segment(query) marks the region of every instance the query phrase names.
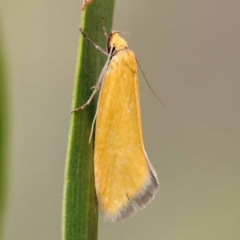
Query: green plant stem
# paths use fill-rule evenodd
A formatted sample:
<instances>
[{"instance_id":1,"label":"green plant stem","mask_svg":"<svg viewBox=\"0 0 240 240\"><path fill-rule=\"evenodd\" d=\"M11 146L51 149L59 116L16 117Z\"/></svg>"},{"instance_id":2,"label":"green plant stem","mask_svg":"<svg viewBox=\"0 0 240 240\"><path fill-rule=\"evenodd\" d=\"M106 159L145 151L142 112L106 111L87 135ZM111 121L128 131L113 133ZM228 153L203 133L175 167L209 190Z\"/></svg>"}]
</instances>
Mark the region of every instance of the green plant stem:
<instances>
[{"instance_id":1,"label":"green plant stem","mask_svg":"<svg viewBox=\"0 0 240 240\"><path fill-rule=\"evenodd\" d=\"M96 240L98 231L98 209L94 183L93 154L93 139L89 145L89 140L92 122L94 117L96 104L93 100L92 103L83 110L71 114L66 161L65 172L63 202L62 237L63 240ZM106 58L102 53L97 52L95 48L80 35L77 59L76 70L72 102L72 110L84 104L90 96L92 91L91 87L95 85L97 79ZM86 34L95 42L103 47L106 45L106 39L103 33L102 26L102 17L104 17L107 31L110 32L112 24L113 9L114 5L114 0L93 0L82 13L81 20L81 27Z\"/></svg>"},{"instance_id":2,"label":"green plant stem","mask_svg":"<svg viewBox=\"0 0 240 240\"><path fill-rule=\"evenodd\" d=\"M1 32L0 34L0 239L2 239L3 234L4 214L4 210L6 194L6 176L7 150L7 118L7 101L6 86L5 65L5 60L3 52L3 48Z\"/></svg>"}]
</instances>

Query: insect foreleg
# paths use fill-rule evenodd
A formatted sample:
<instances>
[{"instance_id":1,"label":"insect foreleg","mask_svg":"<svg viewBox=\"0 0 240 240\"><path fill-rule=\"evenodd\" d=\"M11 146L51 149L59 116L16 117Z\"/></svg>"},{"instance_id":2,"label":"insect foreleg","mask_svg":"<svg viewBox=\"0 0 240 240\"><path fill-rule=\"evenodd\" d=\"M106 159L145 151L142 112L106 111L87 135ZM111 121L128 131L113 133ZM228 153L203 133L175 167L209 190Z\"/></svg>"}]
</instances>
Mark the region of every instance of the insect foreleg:
<instances>
[{"instance_id":1,"label":"insect foreleg","mask_svg":"<svg viewBox=\"0 0 240 240\"><path fill-rule=\"evenodd\" d=\"M83 31L79 26L80 33L81 32L85 39L91 43L95 48L97 50L100 52L101 52L106 55L108 56L108 53L98 45L91 40Z\"/></svg>"}]
</instances>

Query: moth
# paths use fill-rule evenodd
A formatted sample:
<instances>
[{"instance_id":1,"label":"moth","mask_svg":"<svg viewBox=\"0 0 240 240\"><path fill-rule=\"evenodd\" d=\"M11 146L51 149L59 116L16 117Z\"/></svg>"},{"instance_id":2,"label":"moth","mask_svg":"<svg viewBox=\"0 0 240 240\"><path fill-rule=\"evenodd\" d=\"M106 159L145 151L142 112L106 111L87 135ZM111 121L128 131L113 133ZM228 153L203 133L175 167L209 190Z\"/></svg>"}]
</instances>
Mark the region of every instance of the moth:
<instances>
[{"instance_id":1,"label":"moth","mask_svg":"<svg viewBox=\"0 0 240 240\"><path fill-rule=\"evenodd\" d=\"M102 70L92 94L87 102L82 106L72 111L73 112L84 109L92 100L99 89L100 91L94 122L96 119L95 132L94 164L95 184L97 197L100 211L102 212L105 221L112 222L116 222L121 221L132 216L136 213L138 208L143 208L153 199L159 187L159 182L156 172L150 162L144 147L143 138L140 106L139 85L137 73L137 61L133 52L128 46L127 42L120 36L118 31L114 31L108 36L104 27L104 32L107 39L107 51L103 50L100 46L96 45L80 28L80 30L85 39L89 41L99 51L107 55L107 60Z\"/></svg>"}]
</instances>

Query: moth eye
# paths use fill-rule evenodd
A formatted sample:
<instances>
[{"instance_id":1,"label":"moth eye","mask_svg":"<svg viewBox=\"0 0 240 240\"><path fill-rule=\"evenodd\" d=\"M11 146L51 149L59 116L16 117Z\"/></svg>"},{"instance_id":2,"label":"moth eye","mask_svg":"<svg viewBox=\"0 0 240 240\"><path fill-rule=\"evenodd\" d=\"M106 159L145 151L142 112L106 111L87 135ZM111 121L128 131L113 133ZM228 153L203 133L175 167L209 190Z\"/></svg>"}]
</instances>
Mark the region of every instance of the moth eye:
<instances>
[{"instance_id":1,"label":"moth eye","mask_svg":"<svg viewBox=\"0 0 240 240\"><path fill-rule=\"evenodd\" d=\"M109 53L111 54L115 52L115 47L112 47L112 52L110 53L111 49L111 46L109 44L108 49L108 53Z\"/></svg>"}]
</instances>

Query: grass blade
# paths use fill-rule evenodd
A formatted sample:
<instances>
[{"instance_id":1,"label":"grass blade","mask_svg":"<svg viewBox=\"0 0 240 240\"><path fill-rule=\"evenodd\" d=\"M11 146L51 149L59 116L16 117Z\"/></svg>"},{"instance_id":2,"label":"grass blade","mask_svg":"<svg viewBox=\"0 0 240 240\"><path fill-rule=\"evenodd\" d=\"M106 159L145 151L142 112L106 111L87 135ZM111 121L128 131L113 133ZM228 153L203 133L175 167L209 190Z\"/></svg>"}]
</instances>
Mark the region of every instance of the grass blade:
<instances>
[{"instance_id":1,"label":"grass blade","mask_svg":"<svg viewBox=\"0 0 240 240\"><path fill-rule=\"evenodd\" d=\"M93 101L88 107L71 115L66 162L65 171L63 205L62 240L96 240L98 231L98 210L94 182L93 159L93 141L89 144L88 142L90 134L91 126L95 111L95 102ZM84 104L91 94L91 87L95 85L97 79L106 58L104 55L96 51L95 48L80 35L75 78L72 103L72 110ZM107 30L110 32L112 21L114 0L94 0L86 6L86 10L82 11L81 22L81 27L86 34L94 41L103 47L106 43L106 39L103 33L102 26L102 17L104 17Z\"/></svg>"},{"instance_id":2,"label":"grass blade","mask_svg":"<svg viewBox=\"0 0 240 240\"><path fill-rule=\"evenodd\" d=\"M7 101L6 86L5 65L5 61L3 51L2 36L0 32L0 239L2 239L3 231L4 217L4 213L6 186L6 173L7 153ZM2 29L1 26L0 29Z\"/></svg>"}]
</instances>

